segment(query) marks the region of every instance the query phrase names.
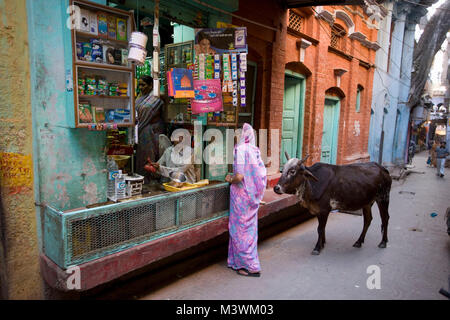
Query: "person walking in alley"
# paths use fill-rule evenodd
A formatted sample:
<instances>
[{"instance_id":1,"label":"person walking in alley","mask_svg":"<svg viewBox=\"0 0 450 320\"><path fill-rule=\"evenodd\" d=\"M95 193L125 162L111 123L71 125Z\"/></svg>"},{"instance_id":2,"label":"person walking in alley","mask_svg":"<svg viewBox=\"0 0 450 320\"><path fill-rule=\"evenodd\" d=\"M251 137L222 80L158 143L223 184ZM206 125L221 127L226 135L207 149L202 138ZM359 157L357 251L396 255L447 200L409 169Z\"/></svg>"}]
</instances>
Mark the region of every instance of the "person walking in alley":
<instances>
[{"instance_id":1,"label":"person walking in alley","mask_svg":"<svg viewBox=\"0 0 450 320\"><path fill-rule=\"evenodd\" d=\"M446 158L449 154L449 153L446 147L446 142L444 141L442 141L439 148L436 149L437 166L437 175L441 177L444 177L444 171Z\"/></svg>"},{"instance_id":2,"label":"person walking in alley","mask_svg":"<svg viewBox=\"0 0 450 320\"><path fill-rule=\"evenodd\" d=\"M253 129L249 124L245 123L242 130L239 143L235 146L234 151L233 175L227 175L226 181L231 183L230 192L229 238L228 259L228 266L234 270L240 275L247 276L259 277L261 269L257 250L258 232L258 209L263 196L267 181L266 169L260 154L260 149L256 146Z\"/></svg>"}]
</instances>

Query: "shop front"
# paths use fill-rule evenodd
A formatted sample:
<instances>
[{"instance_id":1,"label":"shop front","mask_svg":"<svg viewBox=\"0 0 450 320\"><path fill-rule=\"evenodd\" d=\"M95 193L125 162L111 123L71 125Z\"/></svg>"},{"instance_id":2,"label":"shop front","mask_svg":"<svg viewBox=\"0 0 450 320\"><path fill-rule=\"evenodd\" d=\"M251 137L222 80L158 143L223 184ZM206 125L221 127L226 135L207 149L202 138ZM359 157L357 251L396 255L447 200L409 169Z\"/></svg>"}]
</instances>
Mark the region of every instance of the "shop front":
<instances>
[{"instance_id":1,"label":"shop front","mask_svg":"<svg viewBox=\"0 0 450 320\"><path fill-rule=\"evenodd\" d=\"M239 128L245 122L253 124L258 61L248 61L247 28L231 24L231 16L224 13L237 10L237 1L221 1L222 12L205 7L196 2L146 1L138 7L137 1L101 1L69 0L50 4L43 1L28 2L32 60L31 67L35 151L38 156L36 160L36 199L41 247L41 271L47 283L60 290L68 291L67 280L73 267L79 268L85 276L77 290L86 290L181 250L205 241L226 231L229 202L229 185L224 178L232 169L232 148ZM176 163L175 159L186 157L187 149L191 162ZM45 20L48 16L61 18Z\"/></svg>"}]
</instances>

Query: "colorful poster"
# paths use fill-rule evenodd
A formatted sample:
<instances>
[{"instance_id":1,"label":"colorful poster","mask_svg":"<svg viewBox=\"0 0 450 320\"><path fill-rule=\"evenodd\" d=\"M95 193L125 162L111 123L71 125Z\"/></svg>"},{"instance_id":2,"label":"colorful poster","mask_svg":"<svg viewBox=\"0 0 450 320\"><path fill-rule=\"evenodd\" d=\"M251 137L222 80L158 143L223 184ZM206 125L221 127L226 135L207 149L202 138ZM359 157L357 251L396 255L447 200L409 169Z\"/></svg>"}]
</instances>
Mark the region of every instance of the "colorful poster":
<instances>
[{"instance_id":1,"label":"colorful poster","mask_svg":"<svg viewBox=\"0 0 450 320\"><path fill-rule=\"evenodd\" d=\"M195 99L192 100L191 106L192 110L192 114L197 114L202 113L223 111L222 96L222 91L220 79L212 79L208 80L194 80L194 85Z\"/></svg>"},{"instance_id":2,"label":"colorful poster","mask_svg":"<svg viewBox=\"0 0 450 320\"><path fill-rule=\"evenodd\" d=\"M204 29L195 29L195 49L196 55L201 54L220 54L232 52L248 52L247 41L247 31L246 27L240 27L238 28L226 28Z\"/></svg>"},{"instance_id":3,"label":"colorful poster","mask_svg":"<svg viewBox=\"0 0 450 320\"><path fill-rule=\"evenodd\" d=\"M173 87L174 98L195 98L194 91L194 82L193 77L192 70L180 68L175 68L171 70L171 79Z\"/></svg>"}]
</instances>

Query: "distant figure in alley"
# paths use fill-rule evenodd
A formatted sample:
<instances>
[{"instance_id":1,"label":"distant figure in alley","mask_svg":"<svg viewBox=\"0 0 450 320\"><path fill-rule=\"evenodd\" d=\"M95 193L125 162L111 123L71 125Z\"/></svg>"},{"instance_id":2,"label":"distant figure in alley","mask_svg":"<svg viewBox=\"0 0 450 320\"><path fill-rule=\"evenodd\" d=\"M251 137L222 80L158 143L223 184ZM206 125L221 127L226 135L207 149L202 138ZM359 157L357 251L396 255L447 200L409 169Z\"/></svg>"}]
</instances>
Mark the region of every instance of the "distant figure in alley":
<instances>
[{"instance_id":1,"label":"distant figure in alley","mask_svg":"<svg viewBox=\"0 0 450 320\"><path fill-rule=\"evenodd\" d=\"M436 147L437 169L437 175L441 177L444 177L444 170L445 166L446 158L449 154L449 153L446 147L446 143L447 142L443 141L439 144L441 145L437 148Z\"/></svg>"}]
</instances>

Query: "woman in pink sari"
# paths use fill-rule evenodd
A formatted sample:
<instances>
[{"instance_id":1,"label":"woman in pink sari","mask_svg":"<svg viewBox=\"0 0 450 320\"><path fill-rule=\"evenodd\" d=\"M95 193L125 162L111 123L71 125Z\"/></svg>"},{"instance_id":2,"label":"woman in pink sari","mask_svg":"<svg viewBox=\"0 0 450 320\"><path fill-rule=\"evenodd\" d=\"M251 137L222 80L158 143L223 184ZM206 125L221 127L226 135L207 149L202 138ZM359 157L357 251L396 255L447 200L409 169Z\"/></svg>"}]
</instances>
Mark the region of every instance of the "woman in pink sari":
<instances>
[{"instance_id":1,"label":"woman in pink sari","mask_svg":"<svg viewBox=\"0 0 450 320\"><path fill-rule=\"evenodd\" d=\"M255 139L253 129L249 124L245 123L242 130L239 143L235 146L234 153L234 165L233 163L234 174L226 176L226 181L231 183L230 192L229 242L228 257L228 267L236 270L239 275L259 277L261 269L257 250L258 232L257 224L258 222L258 210L261 199L262 201L267 180L265 167L258 148L255 143Z\"/></svg>"}]
</instances>

